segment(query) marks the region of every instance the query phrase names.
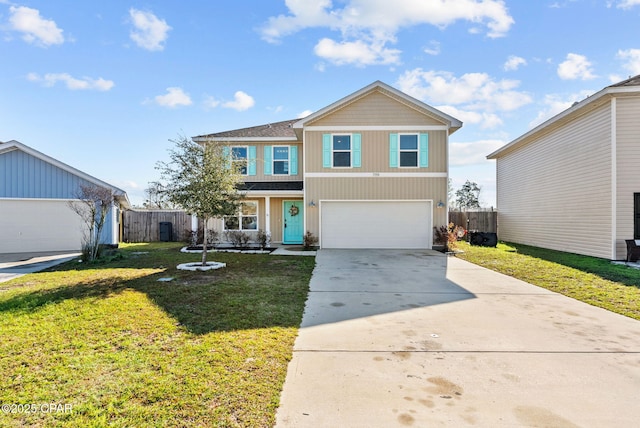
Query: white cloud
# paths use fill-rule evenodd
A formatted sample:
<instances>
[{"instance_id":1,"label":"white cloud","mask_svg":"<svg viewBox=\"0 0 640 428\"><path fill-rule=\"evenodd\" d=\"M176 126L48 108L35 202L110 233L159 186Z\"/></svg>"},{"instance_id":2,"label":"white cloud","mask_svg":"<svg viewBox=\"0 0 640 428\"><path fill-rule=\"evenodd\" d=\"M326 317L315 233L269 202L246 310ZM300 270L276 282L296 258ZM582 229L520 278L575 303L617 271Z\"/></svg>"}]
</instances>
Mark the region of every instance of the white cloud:
<instances>
[{"instance_id":1,"label":"white cloud","mask_svg":"<svg viewBox=\"0 0 640 428\"><path fill-rule=\"evenodd\" d=\"M42 47L47 47L53 45L58 45L64 42L63 30L57 27L55 21L41 18L39 10L21 6L11 6L9 9L10 15L9 20L10 28L16 31L23 33L22 37L26 42L35 44Z\"/></svg>"},{"instance_id":2,"label":"white cloud","mask_svg":"<svg viewBox=\"0 0 640 428\"><path fill-rule=\"evenodd\" d=\"M164 20L157 18L152 12L146 12L131 8L129 12L134 29L130 33L130 38L140 47L152 51L160 51L164 49L164 43L168 37L168 33L171 28Z\"/></svg>"},{"instance_id":3,"label":"white cloud","mask_svg":"<svg viewBox=\"0 0 640 428\"><path fill-rule=\"evenodd\" d=\"M154 98L154 100L159 106L174 108L180 106L188 106L192 104L192 101L189 95L182 90L181 88L177 87L167 87L167 94L163 95L159 95Z\"/></svg>"},{"instance_id":4,"label":"white cloud","mask_svg":"<svg viewBox=\"0 0 640 428\"><path fill-rule=\"evenodd\" d=\"M222 104L223 107L228 108L234 109L238 111L243 111L247 110L255 105L254 99L249 95L242 91L237 91L234 95L234 101L229 101Z\"/></svg>"},{"instance_id":5,"label":"white cloud","mask_svg":"<svg viewBox=\"0 0 640 428\"><path fill-rule=\"evenodd\" d=\"M94 79L87 77L80 78L75 78L67 73L49 73L42 76L36 73L30 73L26 76L29 81L42 83L45 86L50 87L59 82L63 82L69 90L89 90L108 91L114 87L115 83L111 80L107 80L102 78Z\"/></svg>"},{"instance_id":6,"label":"white cloud","mask_svg":"<svg viewBox=\"0 0 640 428\"><path fill-rule=\"evenodd\" d=\"M514 22L502 0L465 0L435 1L413 0L345 0L343 8L334 7L332 0L309 1L305 0L284 0L290 13L269 18L266 24L261 30L262 39L275 44L287 36L307 28L326 28L341 32L342 40L338 42L324 37L316 46L315 53L337 64L357 64L362 65L399 63L399 51L385 47L389 43L395 43L396 34L404 28L420 25L433 25L441 29L459 21L467 21L475 25L474 32L481 28L492 38L505 36ZM434 50L430 48L427 53L433 54Z\"/></svg>"},{"instance_id":7,"label":"white cloud","mask_svg":"<svg viewBox=\"0 0 640 428\"><path fill-rule=\"evenodd\" d=\"M466 125L470 124L479 125L481 129L493 129L503 125L503 121L497 114L484 111L480 112L459 109L452 106L444 105L446 106L437 106L436 108L441 111L452 116L461 121Z\"/></svg>"},{"instance_id":8,"label":"white cloud","mask_svg":"<svg viewBox=\"0 0 640 428\"><path fill-rule=\"evenodd\" d=\"M323 38L318 43L314 49L316 55L337 65L352 64L360 66L378 64L397 64L399 60L400 51L395 49L390 49L384 48L384 43L375 42L369 45L365 41L359 40L352 42L336 42L328 38Z\"/></svg>"},{"instance_id":9,"label":"white cloud","mask_svg":"<svg viewBox=\"0 0 640 428\"><path fill-rule=\"evenodd\" d=\"M640 49L629 49L625 50L618 50L616 57L621 60L624 61L623 68L628 71L634 75L640 74ZM640 0L637 1L640 3Z\"/></svg>"},{"instance_id":10,"label":"white cloud","mask_svg":"<svg viewBox=\"0 0 640 428\"><path fill-rule=\"evenodd\" d=\"M617 8L625 9L629 9L633 7L633 6L640 5L640 0L620 0L617 4Z\"/></svg>"},{"instance_id":11,"label":"white cloud","mask_svg":"<svg viewBox=\"0 0 640 428\"><path fill-rule=\"evenodd\" d=\"M544 107L538 114L535 119L529 123L530 128L534 128L554 116L569 108L575 103L581 101L593 93L593 92L584 90L579 93L566 95L556 94L547 94L543 100Z\"/></svg>"},{"instance_id":12,"label":"white cloud","mask_svg":"<svg viewBox=\"0 0 640 428\"><path fill-rule=\"evenodd\" d=\"M430 55L439 55L441 47L440 48L440 43L436 41L430 41L428 47L424 48L424 52Z\"/></svg>"},{"instance_id":13,"label":"white cloud","mask_svg":"<svg viewBox=\"0 0 640 428\"><path fill-rule=\"evenodd\" d=\"M573 53L568 53L565 61L558 66L557 73L560 78L564 80L573 80L577 79L586 80L592 79L596 77L593 73L591 62L585 56Z\"/></svg>"},{"instance_id":14,"label":"white cloud","mask_svg":"<svg viewBox=\"0 0 640 428\"><path fill-rule=\"evenodd\" d=\"M310 110L305 110L301 112L297 115L297 118L301 119L306 117L312 114L314 112Z\"/></svg>"},{"instance_id":15,"label":"white cloud","mask_svg":"<svg viewBox=\"0 0 640 428\"><path fill-rule=\"evenodd\" d=\"M418 68L406 72L399 78L398 83L400 90L426 102L430 104L451 105L462 105L465 110L489 112L498 111L512 111L532 102L532 97L525 92L515 90L521 83L516 80L505 80L495 81L487 73L468 73L458 77L449 72L439 71L426 71Z\"/></svg>"},{"instance_id":16,"label":"white cloud","mask_svg":"<svg viewBox=\"0 0 640 428\"><path fill-rule=\"evenodd\" d=\"M506 144L506 142L502 140L481 140L473 142L450 142L450 167L479 164L483 164L487 161L486 156Z\"/></svg>"},{"instance_id":17,"label":"white cloud","mask_svg":"<svg viewBox=\"0 0 640 428\"><path fill-rule=\"evenodd\" d=\"M524 58L512 55L507 59L503 67L505 71L512 71L516 70L522 65L527 65L527 61Z\"/></svg>"},{"instance_id":18,"label":"white cloud","mask_svg":"<svg viewBox=\"0 0 640 428\"><path fill-rule=\"evenodd\" d=\"M204 101L204 104L205 108L215 108L220 105L220 101L211 96L207 96Z\"/></svg>"}]
</instances>

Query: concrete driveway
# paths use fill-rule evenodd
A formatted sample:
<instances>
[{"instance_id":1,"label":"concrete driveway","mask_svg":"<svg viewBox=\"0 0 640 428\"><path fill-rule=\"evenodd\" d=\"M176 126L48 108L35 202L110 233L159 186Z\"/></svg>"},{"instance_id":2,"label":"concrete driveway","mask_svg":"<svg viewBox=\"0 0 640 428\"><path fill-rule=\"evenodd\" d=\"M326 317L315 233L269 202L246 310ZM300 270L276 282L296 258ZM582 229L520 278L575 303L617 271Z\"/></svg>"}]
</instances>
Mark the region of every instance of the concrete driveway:
<instances>
[{"instance_id":1,"label":"concrete driveway","mask_svg":"<svg viewBox=\"0 0 640 428\"><path fill-rule=\"evenodd\" d=\"M79 256L82 253L76 252L67 252L51 252L29 253L0 253L0 283L5 282L29 273L37 272L67 261Z\"/></svg>"},{"instance_id":2,"label":"concrete driveway","mask_svg":"<svg viewBox=\"0 0 640 428\"><path fill-rule=\"evenodd\" d=\"M640 415L640 322L577 301L454 258L430 251L319 250L300 332L294 348L277 415L277 427L397 427L468 426L495 427L580 427L637 426Z\"/></svg>"}]
</instances>

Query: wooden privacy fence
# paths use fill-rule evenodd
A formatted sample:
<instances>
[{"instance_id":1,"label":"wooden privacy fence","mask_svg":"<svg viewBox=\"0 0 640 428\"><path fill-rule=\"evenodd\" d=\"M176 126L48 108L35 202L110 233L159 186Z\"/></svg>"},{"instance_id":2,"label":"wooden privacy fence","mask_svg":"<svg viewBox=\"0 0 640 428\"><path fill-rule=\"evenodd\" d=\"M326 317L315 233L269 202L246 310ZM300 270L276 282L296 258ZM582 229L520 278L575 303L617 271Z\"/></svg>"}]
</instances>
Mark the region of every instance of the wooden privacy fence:
<instances>
[{"instance_id":1,"label":"wooden privacy fence","mask_svg":"<svg viewBox=\"0 0 640 428\"><path fill-rule=\"evenodd\" d=\"M175 210L128 210L123 213L123 238L124 242L154 242L161 241L161 232L160 223L171 223L171 230L172 232L171 241L187 241L192 227L192 216L183 211ZM166 233L166 225L164 231Z\"/></svg>"},{"instance_id":2,"label":"wooden privacy fence","mask_svg":"<svg viewBox=\"0 0 640 428\"><path fill-rule=\"evenodd\" d=\"M470 231L496 233L498 232L497 221L497 211L449 211L449 222L453 223L457 226L461 226Z\"/></svg>"}]
</instances>

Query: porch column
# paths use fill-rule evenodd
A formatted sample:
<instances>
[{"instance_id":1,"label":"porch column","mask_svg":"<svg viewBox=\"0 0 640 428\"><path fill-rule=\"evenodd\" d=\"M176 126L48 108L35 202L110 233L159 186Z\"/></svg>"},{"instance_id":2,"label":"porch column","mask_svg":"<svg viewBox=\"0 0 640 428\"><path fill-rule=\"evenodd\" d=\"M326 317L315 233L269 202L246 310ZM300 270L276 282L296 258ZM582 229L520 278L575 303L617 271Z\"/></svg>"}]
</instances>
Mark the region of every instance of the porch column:
<instances>
[{"instance_id":1,"label":"porch column","mask_svg":"<svg viewBox=\"0 0 640 428\"><path fill-rule=\"evenodd\" d=\"M197 235L198 229L198 219L193 213L191 216L191 231L196 233Z\"/></svg>"},{"instance_id":2,"label":"porch column","mask_svg":"<svg viewBox=\"0 0 640 428\"><path fill-rule=\"evenodd\" d=\"M265 232L270 236L271 232L270 227L270 197L266 195L265 200Z\"/></svg>"}]
</instances>

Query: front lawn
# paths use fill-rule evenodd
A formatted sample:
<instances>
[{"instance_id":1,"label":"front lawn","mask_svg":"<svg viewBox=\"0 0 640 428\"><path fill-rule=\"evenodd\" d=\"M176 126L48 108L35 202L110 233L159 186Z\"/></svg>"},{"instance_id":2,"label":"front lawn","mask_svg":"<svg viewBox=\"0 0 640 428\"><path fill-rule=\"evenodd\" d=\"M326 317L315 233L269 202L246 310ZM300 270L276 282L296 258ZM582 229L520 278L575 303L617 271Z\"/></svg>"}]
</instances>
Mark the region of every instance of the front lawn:
<instances>
[{"instance_id":1,"label":"front lawn","mask_svg":"<svg viewBox=\"0 0 640 428\"><path fill-rule=\"evenodd\" d=\"M621 265L612 264L609 260L567 253L517 244L499 244L497 248L472 246L460 241L457 246L465 253L459 253L457 257L573 298L626 316L640 320L640 270Z\"/></svg>"},{"instance_id":2,"label":"front lawn","mask_svg":"<svg viewBox=\"0 0 640 428\"><path fill-rule=\"evenodd\" d=\"M107 262L85 265L74 261L58 266L51 271L27 275L0 285L0 370L1 376L0 403L17 405L1 408L0 426L105 426L128 427L187 426L262 427L273 426L280 393L305 303L315 258L307 257L210 253L209 260L228 263L223 270L204 272L177 271L176 264L199 260L200 254L180 254L178 244L126 244L119 252L124 256ZM158 282L163 277L174 277L172 282ZM37 405L25 410L24 403Z\"/></svg>"}]
</instances>

